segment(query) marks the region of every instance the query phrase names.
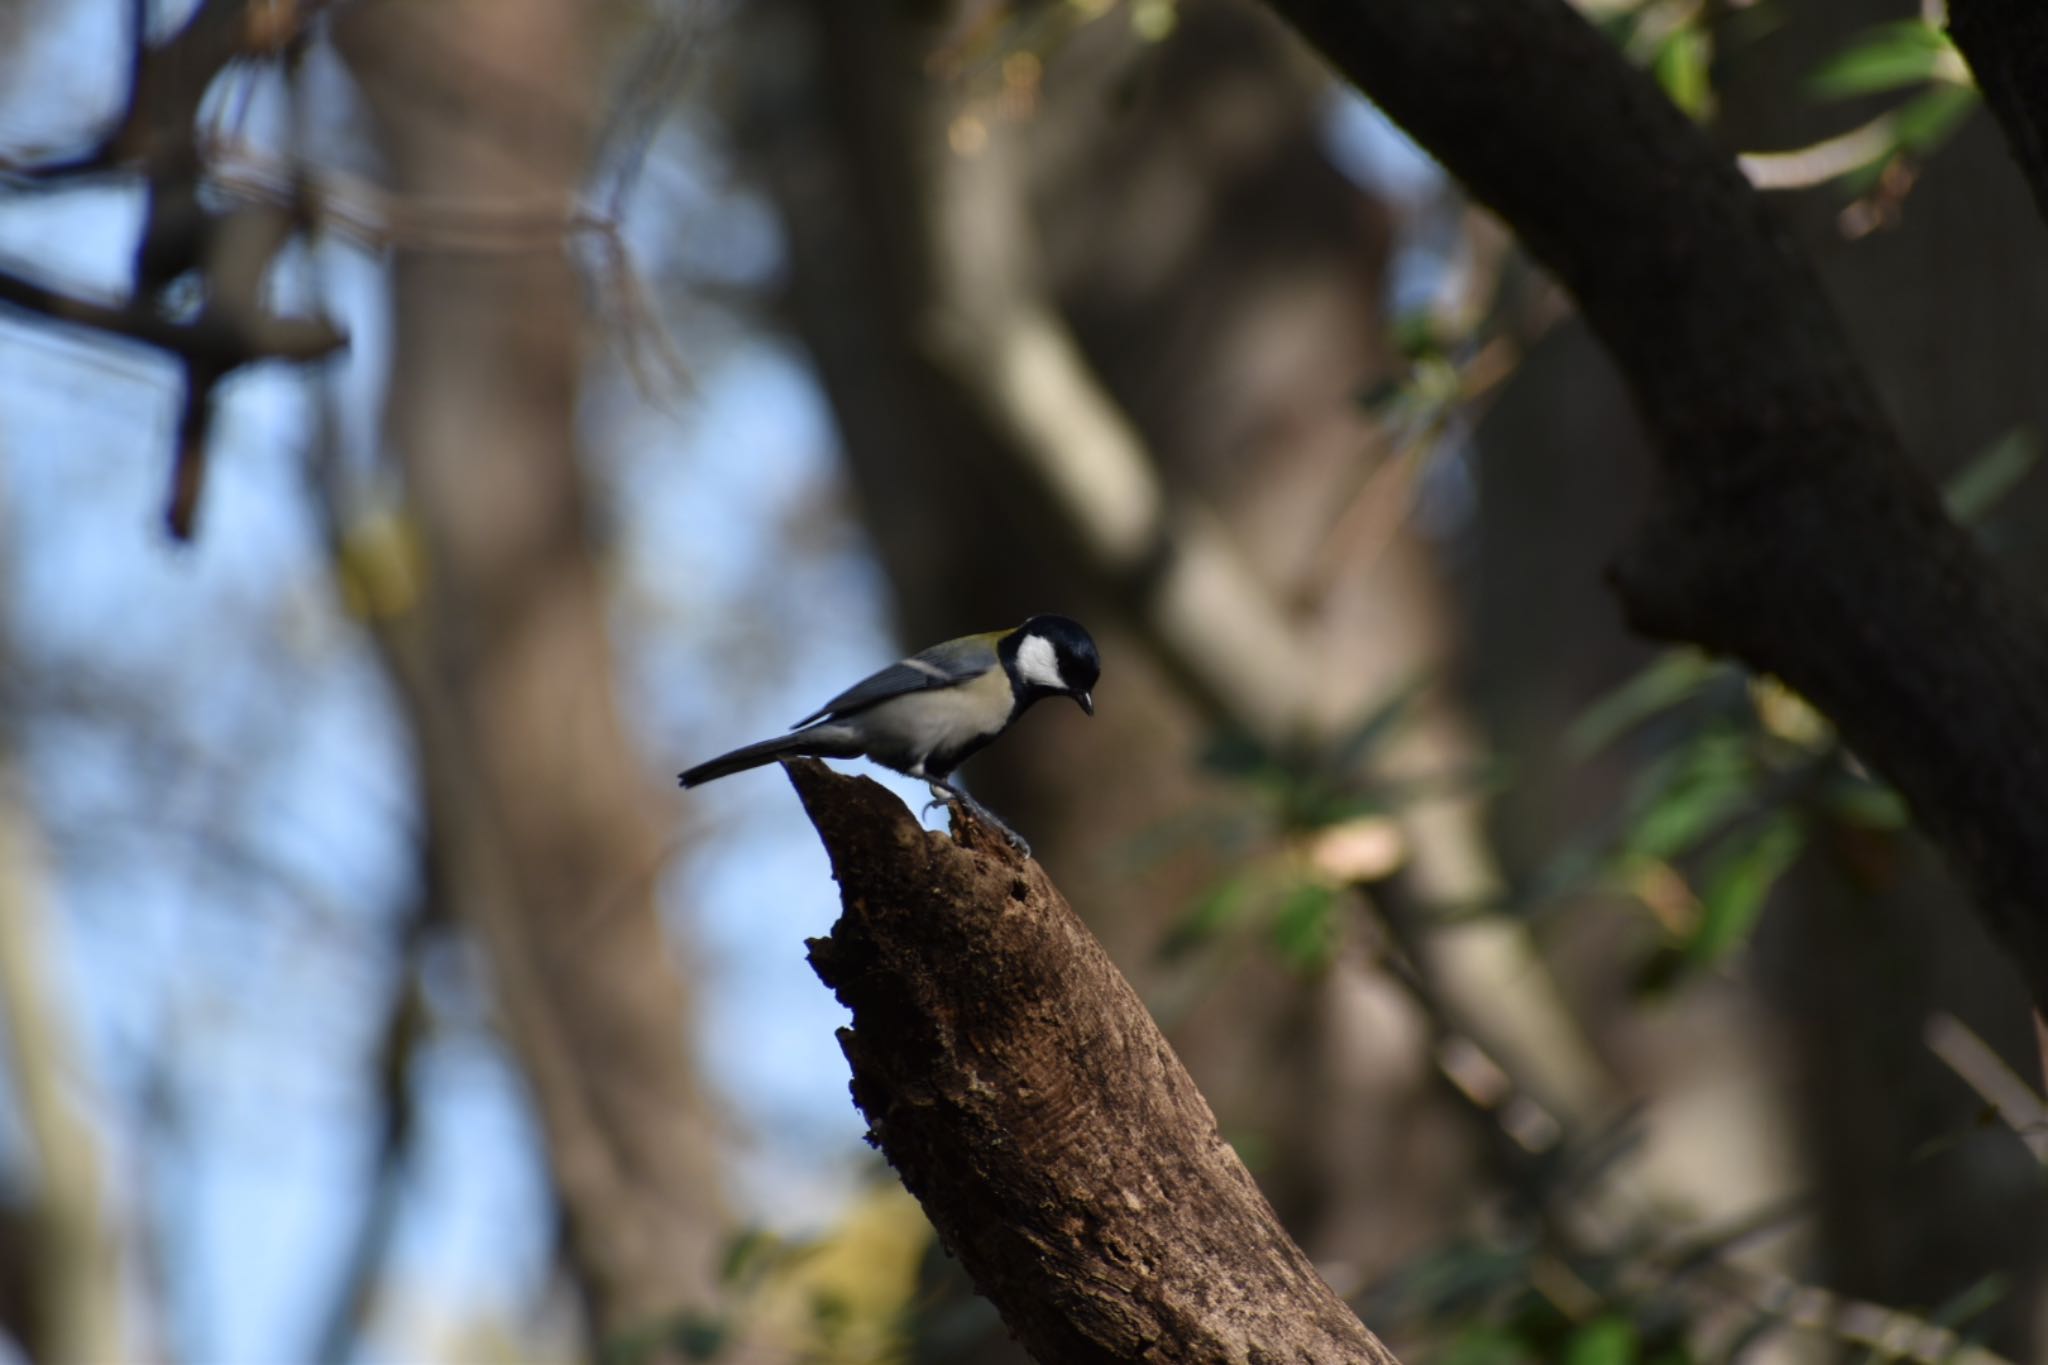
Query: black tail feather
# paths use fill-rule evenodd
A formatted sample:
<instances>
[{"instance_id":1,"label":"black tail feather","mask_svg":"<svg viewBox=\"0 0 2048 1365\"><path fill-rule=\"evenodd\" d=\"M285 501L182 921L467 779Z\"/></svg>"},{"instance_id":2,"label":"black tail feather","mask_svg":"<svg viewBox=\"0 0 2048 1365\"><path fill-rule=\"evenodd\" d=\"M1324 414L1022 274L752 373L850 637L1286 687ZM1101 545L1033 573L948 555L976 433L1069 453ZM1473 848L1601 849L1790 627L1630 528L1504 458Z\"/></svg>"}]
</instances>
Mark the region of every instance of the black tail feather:
<instances>
[{"instance_id":1,"label":"black tail feather","mask_svg":"<svg viewBox=\"0 0 2048 1365\"><path fill-rule=\"evenodd\" d=\"M744 746L695 766L680 774L680 786L689 788L736 773L793 757L851 757L840 736L821 732L825 727L815 727Z\"/></svg>"}]
</instances>

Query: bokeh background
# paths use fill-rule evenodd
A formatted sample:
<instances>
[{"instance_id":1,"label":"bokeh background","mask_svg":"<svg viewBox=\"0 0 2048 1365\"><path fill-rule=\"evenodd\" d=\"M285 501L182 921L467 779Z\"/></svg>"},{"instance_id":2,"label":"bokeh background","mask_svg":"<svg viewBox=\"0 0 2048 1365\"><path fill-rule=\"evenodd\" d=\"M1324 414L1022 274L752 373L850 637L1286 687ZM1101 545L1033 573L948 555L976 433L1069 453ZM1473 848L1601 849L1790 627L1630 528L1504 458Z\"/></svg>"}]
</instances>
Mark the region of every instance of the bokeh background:
<instances>
[{"instance_id":1,"label":"bokeh background","mask_svg":"<svg viewBox=\"0 0 2048 1365\"><path fill-rule=\"evenodd\" d=\"M1649 496L1643 439L1607 361L1506 232L1251 0L608 0L3 0L0 10L0 267L12 278L187 323L232 306L332 321L349 345L325 360L241 365L205 391L176 352L16 304L0 317L0 1350L31 1360L1003 1362L1016 1351L863 1140L833 1033L844 1017L803 960L837 905L818 844L773 770L679 794L676 769L790 721L901 650L1055 609L1090 623L1106 656L1096 719L1046 707L968 769L975 789L1018 827L1156 1013L1290 1230L1404 1360L1496 1362L2044 1358L2040 1069L2024 994L1899 808L1797 697L1712 660L1631 640L1600 578ZM1889 0L1584 0L1580 8L1745 164L1818 262L1908 444L2010 567L2048 583L2039 452L2048 273L2041 226L1932 9ZM196 407L205 460L189 536L165 529L175 451Z\"/></svg>"}]
</instances>

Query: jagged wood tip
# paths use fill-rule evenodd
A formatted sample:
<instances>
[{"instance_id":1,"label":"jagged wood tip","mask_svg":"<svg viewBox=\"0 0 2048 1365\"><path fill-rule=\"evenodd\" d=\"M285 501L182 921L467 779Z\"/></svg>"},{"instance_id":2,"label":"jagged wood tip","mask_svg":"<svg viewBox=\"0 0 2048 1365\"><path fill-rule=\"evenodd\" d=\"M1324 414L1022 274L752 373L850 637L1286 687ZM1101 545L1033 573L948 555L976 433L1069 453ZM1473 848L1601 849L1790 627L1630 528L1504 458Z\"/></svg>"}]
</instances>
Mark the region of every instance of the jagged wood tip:
<instances>
[{"instance_id":1,"label":"jagged wood tip","mask_svg":"<svg viewBox=\"0 0 2048 1365\"><path fill-rule=\"evenodd\" d=\"M1000 834L956 813L956 840L923 829L888 789L810 761L790 761L789 775L832 857L843 909L829 936L809 942L812 965L853 1016L838 1036L852 1069L851 1091L877 1145L1008 1327L1039 1361L1067 1365L1120 1361L1393 1365L1393 1358L1316 1274L1217 1129L1213 1114L1134 991L1039 866L1015 852Z\"/></svg>"},{"instance_id":2,"label":"jagged wood tip","mask_svg":"<svg viewBox=\"0 0 2048 1365\"><path fill-rule=\"evenodd\" d=\"M783 759L782 765L839 872L842 853L912 847L920 838L946 838L923 828L915 814L892 792L871 778L838 773L818 759ZM992 829L958 804L951 804L951 842L960 847L1015 863L1026 860L999 831Z\"/></svg>"}]
</instances>

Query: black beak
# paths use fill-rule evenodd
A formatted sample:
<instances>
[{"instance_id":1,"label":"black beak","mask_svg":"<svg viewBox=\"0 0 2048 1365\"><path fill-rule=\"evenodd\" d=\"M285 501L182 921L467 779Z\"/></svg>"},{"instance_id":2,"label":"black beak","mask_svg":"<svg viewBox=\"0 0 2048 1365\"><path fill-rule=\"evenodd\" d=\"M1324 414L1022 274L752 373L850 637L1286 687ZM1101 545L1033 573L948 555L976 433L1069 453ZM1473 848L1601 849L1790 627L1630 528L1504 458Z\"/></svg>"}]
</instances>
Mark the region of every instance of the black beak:
<instances>
[{"instance_id":1,"label":"black beak","mask_svg":"<svg viewBox=\"0 0 2048 1365\"><path fill-rule=\"evenodd\" d=\"M1086 714L1090 716L1094 714L1092 696L1088 691L1072 694L1077 703Z\"/></svg>"}]
</instances>

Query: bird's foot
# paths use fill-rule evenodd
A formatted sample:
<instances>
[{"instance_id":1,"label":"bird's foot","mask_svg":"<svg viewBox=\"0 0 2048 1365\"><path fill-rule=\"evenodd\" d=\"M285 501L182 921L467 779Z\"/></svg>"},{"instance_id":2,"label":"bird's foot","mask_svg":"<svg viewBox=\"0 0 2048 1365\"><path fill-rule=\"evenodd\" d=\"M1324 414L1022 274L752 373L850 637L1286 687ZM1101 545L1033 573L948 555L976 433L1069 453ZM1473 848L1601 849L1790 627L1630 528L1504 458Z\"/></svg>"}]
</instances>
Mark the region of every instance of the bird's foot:
<instances>
[{"instance_id":1,"label":"bird's foot","mask_svg":"<svg viewBox=\"0 0 2048 1365\"><path fill-rule=\"evenodd\" d=\"M971 813L975 819L1001 834L1011 846L1026 858L1033 856L1028 842L997 815L964 791L948 784L934 782L928 784L935 798L924 807L926 812L938 807L947 806Z\"/></svg>"}]
</instances>

